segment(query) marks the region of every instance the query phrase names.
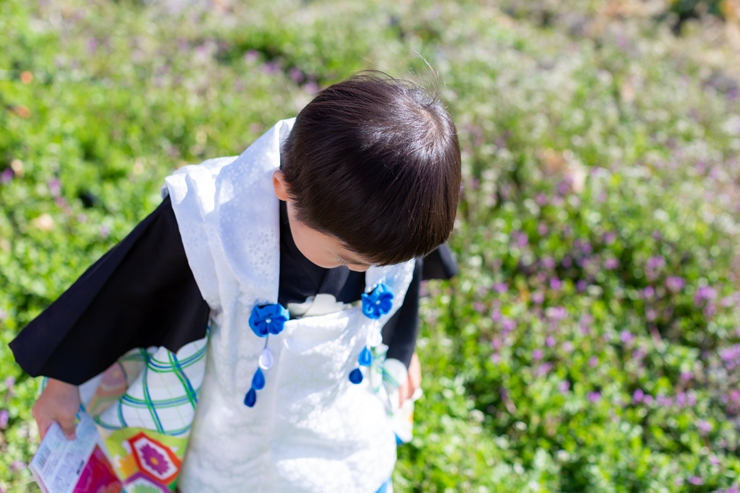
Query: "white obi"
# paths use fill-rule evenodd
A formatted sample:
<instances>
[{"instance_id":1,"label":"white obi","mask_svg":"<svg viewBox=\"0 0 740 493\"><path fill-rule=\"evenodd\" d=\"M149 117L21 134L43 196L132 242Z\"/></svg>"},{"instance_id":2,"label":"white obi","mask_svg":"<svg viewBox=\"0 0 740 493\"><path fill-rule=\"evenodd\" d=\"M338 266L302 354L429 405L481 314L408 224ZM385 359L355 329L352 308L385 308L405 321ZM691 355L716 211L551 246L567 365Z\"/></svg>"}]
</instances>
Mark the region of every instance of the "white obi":
<instances>
[{"instance_id":1,"label":"white obi","mask_svg":"<svg viewBox=\"0 0 740 493\"><path fill-rule=\"evenodd\" d=\"M358 357L370 334L379 330L402 303L413 274L414 261L394 266L371 268L366 273L366 291L382 282L395 293L392 310L376 321L365 316L359 305L330 314L287 321L281 334L268 336L267 346L274 356L274 365L265 372L266 384L252 409L243 404L266 340L255 335L248 322L253 306L277 303L279 272L279 203L272 186L272 172L280 166L280 146L290 131L293 120L280 121L237 158L221 158L182 168L166 180L188 261L201 293L211 308L211 329L205 374L189 444L178 488L183 493L232 492L309 492L374 493L390 477L395 461L396 442L386 408L370 386L368 377L356 386L347 377L358 365Z\"/></svg>"}]
</instances>

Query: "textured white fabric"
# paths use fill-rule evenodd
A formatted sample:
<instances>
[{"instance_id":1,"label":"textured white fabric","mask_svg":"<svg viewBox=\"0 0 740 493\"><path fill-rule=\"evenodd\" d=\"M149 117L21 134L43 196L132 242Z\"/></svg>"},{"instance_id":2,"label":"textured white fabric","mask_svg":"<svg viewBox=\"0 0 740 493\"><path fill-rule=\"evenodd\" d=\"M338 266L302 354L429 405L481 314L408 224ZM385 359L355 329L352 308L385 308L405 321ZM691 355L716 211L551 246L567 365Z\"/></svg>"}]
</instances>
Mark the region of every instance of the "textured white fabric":
<instances>
[{"instance_id":1,"label":"textured white fabric","mask_svg":"<svg viewBox=\"0 0 740 493\"><path fill-rule=\"evenodd\" d=\"M334 313L288 321L282 334L269 336L268 345L275 358L273 367L265 372L267 385L257 393L257 404L251 409L242 404L266 341L253 334L247 322L254 305L277 303L279 271L279 204L272 187L271 174L279 165L279 147L289 132L293 121L281 121L237 158L224 158L182 168L166 181L190 266L203 296L210 305L212 321L206 372L179 487L183 493L240 492L373 493L390 477L395 461L395 438L384 405L370 389L367 377L360 386L351 384L347 376L356 365L360 351L402 303L413 273L413 261L395 266L369 269L366 275L367 290L384 281L395 293L392 311L378 320L367 319L358 306Z\"/></svg>"}]
</instances>

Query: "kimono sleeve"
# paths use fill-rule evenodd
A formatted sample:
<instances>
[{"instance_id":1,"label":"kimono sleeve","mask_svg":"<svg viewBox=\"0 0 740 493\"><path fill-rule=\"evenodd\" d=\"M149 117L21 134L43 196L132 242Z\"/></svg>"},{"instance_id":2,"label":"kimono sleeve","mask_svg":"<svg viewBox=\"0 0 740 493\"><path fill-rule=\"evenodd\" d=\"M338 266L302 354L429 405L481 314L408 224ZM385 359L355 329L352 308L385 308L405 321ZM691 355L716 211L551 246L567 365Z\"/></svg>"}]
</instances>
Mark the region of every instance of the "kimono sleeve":
<instances>
[{"instance_id":1,"label":"kimono sleeve","mask_svg":"<svg viewBox=\"0 0 740 493\"><path fill-rule=\"evenodd\" d=\"M210 310L200 293L188 264L169 197L167 197L158 208L135 228L128 236L96 262L65 292L25 328L9 345L18 363L31 376L45 376L78 385L104 371L130 349L162 346L174 352L186 344L205 337Z\"/></svg>"}]
</instances>

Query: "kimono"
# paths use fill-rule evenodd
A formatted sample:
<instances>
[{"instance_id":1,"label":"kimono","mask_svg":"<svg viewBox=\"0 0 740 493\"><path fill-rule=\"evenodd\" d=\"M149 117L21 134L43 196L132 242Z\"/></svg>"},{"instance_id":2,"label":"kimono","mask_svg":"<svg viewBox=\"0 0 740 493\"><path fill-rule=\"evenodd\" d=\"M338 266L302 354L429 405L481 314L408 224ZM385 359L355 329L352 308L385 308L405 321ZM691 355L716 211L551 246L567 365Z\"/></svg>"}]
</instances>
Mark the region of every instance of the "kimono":
<instances>
[{"instance_id":1,"label":"kimono","mask_svg":"<svg viewBox=\"0 0 740 493\"><path fill-rule=\"evenodd\" d=\"M405 379L418 327L418 284L424 277L451 277L455 267L445 247L437 251L428 262L416 261L354 273L345 268L321 269L304 258L293 244L284 204L276 199L271 184L271 173L279 167L280 146L290 131L292 120L281 121L236 158L222 158L183 168L167 178L163 204L124 240L102 258L10 344L19 363L31 375L43 375L81 385L81 394L87 409L94 417L116 472L127 491L174 491L177 486L182 493L215 491L300 492L376 492L389 478L394 464L396 439L391 426L395 388Z\"/></svg>"}]
</instances>

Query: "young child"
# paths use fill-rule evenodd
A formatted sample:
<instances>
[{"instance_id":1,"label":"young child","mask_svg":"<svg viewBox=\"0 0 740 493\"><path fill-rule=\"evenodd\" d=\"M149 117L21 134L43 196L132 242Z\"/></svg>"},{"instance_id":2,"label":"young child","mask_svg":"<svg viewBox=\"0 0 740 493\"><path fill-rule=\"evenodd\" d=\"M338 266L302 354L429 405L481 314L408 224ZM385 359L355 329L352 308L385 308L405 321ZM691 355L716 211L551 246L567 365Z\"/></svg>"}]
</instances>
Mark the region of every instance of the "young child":
<instances>
[{"instance_id":1,"label":"young child","mask_svg":"<svg viewBox=\"0 0 740 493\"><path fill-rule=\"evenodd\" d=\"M443 244L452 230L460 188L460 152L454 124L440 102L415 85L376 74L361 74L321 91L293 120L280 121L237 158L221 158L182 168L166 179L165 201L10 343L18 363L30 374L51 377L33 410L42 436L54 420L72 437L80 400L96 420L117 473L130 493L148 487L185 493L237 491L371 493L386 489L394 465L396 442L389 417L408 394L407 378L416 339L419 281L428 277L450 278L455 266Z\"/></svg>"}]
</instances>

